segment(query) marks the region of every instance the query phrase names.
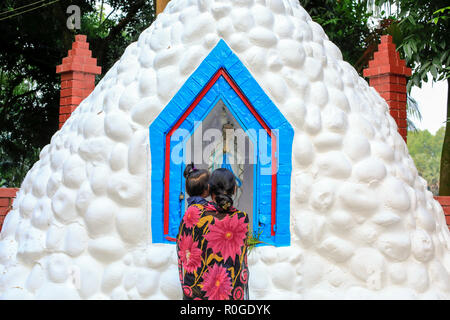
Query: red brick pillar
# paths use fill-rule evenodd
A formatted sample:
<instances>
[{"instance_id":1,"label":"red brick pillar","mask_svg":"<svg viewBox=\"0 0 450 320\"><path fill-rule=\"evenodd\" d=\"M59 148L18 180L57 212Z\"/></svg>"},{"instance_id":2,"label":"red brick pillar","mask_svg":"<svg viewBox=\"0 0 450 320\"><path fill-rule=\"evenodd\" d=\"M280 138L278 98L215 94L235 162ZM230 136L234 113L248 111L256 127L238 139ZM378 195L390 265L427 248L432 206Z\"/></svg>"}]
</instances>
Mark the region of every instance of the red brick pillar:
<instances>
[{"instance_id":1,"label":"red brick pillar","mask_svg":"<svg viewBox=\"0 0 450 320\"><path fill-rule=\"evenodd\" d=\"M450 230L450 196L435 196L434 198L439 202L443 209L445 217L446 222Z\"/></svg>"},{"instance_id":2,"label":"red brick pillar","mask_svg":"<svg viewBox=\"0 0 450 320\"><path fill-rule=\"evenodd\" d=\"M71 114L86 97L92 92L95 87L95 75L101 74L101 67L97 66L97 60L92 57L92 53L89 49L89 44L86 42L87 38L85 35L75 35L75 41L72 45L72 49L68 51L68 56L62 60L62 64L56 67L56 73L61 74L60 114L59 115L59 128L61 128L65 121L69 118Z\"/></svg>"},{"instance_id":3,"label":"red brick pillar","mask_svg":"<svg viewBox=\"0 0 450 320\"><path fill-rule=\"evenodd\" d=\"M9 211L11 210L14 198L16 197L16 194L19 189L15 188L0 188L0 231L1 231L4 220Z\"/></svg>"},{"instance_id":4,"label":"red brick pillar","mask_svg":"<svg viewBox=\"0 0 450 320\"><path fill-rule=\"evenodd\" d=\"M377 90L381 96L385 99L389 106L391 115L395 120L397 124L399 132L406 142L407 140L407 115L406 111L407 99L407 88L406 90L407 77L411 76L411 69L407 67L405 61L401 59L392 40L392 36L388 35L381 36L381 42L378 47L378 51L374 53L374 58L369 63L369 67L363 70L363 75L369 79L369 84Z\"/></svg>"}]
</instances>

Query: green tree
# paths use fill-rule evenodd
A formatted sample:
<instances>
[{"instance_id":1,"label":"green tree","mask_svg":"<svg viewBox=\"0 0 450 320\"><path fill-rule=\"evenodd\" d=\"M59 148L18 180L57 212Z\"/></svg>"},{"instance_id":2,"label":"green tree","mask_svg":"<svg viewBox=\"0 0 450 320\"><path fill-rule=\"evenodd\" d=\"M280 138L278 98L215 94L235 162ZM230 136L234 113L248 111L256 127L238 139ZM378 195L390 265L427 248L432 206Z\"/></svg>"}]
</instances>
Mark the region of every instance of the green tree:
<instances>
[{"instance_id":1,"label":"green tree","mask_svg":"<svg viewBox=\"0 0 450 320\"><path fill-rule=\"evenodd\" d=\"M69 16L66 12L69 5L76 5L80 7L82 17L80 33L87 34L91 49L105 73L121 55L129 43L136 40L138 35L154 21L153 0L128 1L106 0L101 2L110 6L113 13L109 17L105 15L99 2L92 0L83 0L73 1L65 0L42 2L18 0L2 0L0 5L0 78L0 186L18 187L31 166L38 158L39 150L50 141L51 136L58 130L60 78L55 72L55 67L61 63L72 43L76 32L67 28L67 20Z\"/></svg>"},{"instance_id":2,"label":"green tree","mask_svg":"<svg viewBox=\"0 0 450 320\"><path fill-rule=\"evenodd\" d=\"M414 161L419 174L427 181L430 191L435 195L439 195L439 175L442 145L444 139L445 127L441 127L434 136L427 130L422 131L418 130L417 131L408 133L408 146L409 152Z\"/></svg>"}]
</instances>

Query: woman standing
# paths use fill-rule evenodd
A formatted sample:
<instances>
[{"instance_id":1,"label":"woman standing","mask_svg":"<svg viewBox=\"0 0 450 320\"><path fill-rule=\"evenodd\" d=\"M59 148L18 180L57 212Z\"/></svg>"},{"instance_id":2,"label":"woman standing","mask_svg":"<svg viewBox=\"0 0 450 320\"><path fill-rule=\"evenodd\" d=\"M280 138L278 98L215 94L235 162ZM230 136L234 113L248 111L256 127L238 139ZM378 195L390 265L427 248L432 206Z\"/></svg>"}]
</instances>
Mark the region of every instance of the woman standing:
<instances>
[{"instance_id":1,"label":"woman standing","mask_svg":"<svg viewBox=\"0 0 450 320\"><path fill-rule=\"evenodd\" d=\"M234 208L232 197L236 191L236 181L233 173L226 169L221 168L214 171L211 175L209 185L212 201L205 205L196 205L188 208L180 226L179 233L177 237L177 248L180 279L183 291L183 299L188 300L192 299L211 300L239 300L248 299L248 282L249 274L247 264L247 252L246 241L248 234L248 226L249 220L247 214ZM189 219L186 218L189 211Z\"/></svg>"}]
</instances>

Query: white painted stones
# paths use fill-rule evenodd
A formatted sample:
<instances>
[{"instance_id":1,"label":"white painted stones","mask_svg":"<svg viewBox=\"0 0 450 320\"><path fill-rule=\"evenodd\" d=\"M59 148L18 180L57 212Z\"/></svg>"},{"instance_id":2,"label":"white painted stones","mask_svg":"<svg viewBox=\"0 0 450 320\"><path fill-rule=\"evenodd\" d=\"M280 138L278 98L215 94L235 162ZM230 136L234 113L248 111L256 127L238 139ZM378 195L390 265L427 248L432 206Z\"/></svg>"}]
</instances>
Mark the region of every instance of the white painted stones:
<instances>
[{"instance_id":1,"label":"white painted stones","mask_svg":"<svg viewBox=\"0 0 450 320\"><path fill-rule=\"evenodd\" d=\"M395 213L390 211L381 211L372 217L372 221L377 224L383 226L388 226L394 224L395 224L401 221L401 217Z\"/></svg>"},{"instance_id":2,"label":"white painted stones","mask_svg":"<svg viewBox=\"0 0 450 320\"><path fill-rule=\"evenodd\" d=\"M46 276L44 271L41 265L37 264L36 264L31 271L29 276L28 277L26 282L26 286L27 290L33 293L38 289L44 284L46 280Z\"/></svg>"},{"instance_id":3,"label":"white painted stones","mask_svg":"<svg viewBox=\"0 0 450 320\"><path fill-rule=\"evenodd\" d=\"M310 198L311 206L319 212L323 213L327 213L333 205L335 198L336 188L336 184L333 180L324 178L318 181L312 185L311 195Z\"/></svg>"},{"instance_id":4,"label":"white painted stones","mask_svg":"<svg viewBox=\"0 0 450 320\"><path fill-rule=\"evenodd\" d=\"M408 278L408 282L410 286L419 292L423 292L428 288L429 284L429 279L427 269L424 264L412 263L408 266L407 272Z\"/></svg>"},{"instance_id":5,"label":"white painted stones","mask_svg":"<svg viewBox=\"0 0 450 320\"><path fill-rule=\"evenodd\" d=\"M324 126L332 132L343 133L345 132L348 126L348 123L347 118L344 112L338 108L331 105L326 107L323 113L323 118Z\"/></svg>"},{"instance_id":6,"label":"white painted stones","mask_svg":"<svg viewBox=\"0 0 450 320\"><path fill-rule=\"evenodd\" d=\"M351 164L346 156L341 152L337 151L333 151L324 154L317 157L317 165L319 170L318 174L338 179L344 179L350 176L352 168Z\"/></svg>"},{"instance_id":7,"label":"white painted stones","mask_svg":"<svg viewBox=\"0 0 450 320\"><path fill-rule=\"evenodd\" d=\"M381 235L377 241L377 245L379 249L384 254L388 257L396 261L402 261L406 260L409 256L411 252L411 243L409 235L406 233L387 233Z\"/></svg>"},{"instance_id":8,"label":"white painted stones","mask_svg":"<svg viewBox=\"0 0 450 320\"><path fill-rule=\"evenodd\" d=\"M293 34L293 23L291 19L285 17L283 18L277 18L275 21L274 30L276 34L278 34L281 39L286 38L292 38Z\"/></svg>"},{"instance_id":9,"label":"white painted stones","mask_svg":"<svg viewBox=\"0 0 450 320\"><path fill-rule=\"evenodd\" d=\"M111 236L102 237L96 238L90 240L88 245L88 249L92 256L102 262L110 262L115 261L121 258L125 253L125 248L123 242L115 237Z\"/></svg>"},{"instance_id":10,"label":"white painted stones","mask_svg":"<svg viewBox=\"0 0 450 320\"><path fill-rule=\"evenodd\" d=\"M306 130L309 134L314 135L318 133L322 128L322 119L320 109L315 105L312 104L307 106L307 114L305 120L305 128Z\"/></svg>"},{"instance_id":11,"label":"white painted stones","mask_svg":"<svg viewBox=\"0 0 450 320\"><path fill-rule=\"evenodd\" d=\"M286 9L284 4L283 0L269 0L269 7L273 12L281 14L284 14Z\"/></svg>"},{"instance_id":12,"label":"white painted stones","mask_svg":"<svg viewBox=\"0 0 450 320\"><path fill-rule=\"evenodd\" d=\"M289 99L285 104L285 108L286 116L289 120L292 123L297 127L301 128L302 127L305 120L306 110L306 109L301 99Z\"/></svg>"},{"instance_id":13,"label":"white painted stones","mask_svg":"<svg viewBox=\"0 0 450 320\"><path fill-rule=\"evenodd\" d=\"M135 133L131 139L129 145L127 152L128 158L128 169L131 174L140 174L144 173L149 164L148 163L147 155L149 151L148 139L147 130L143 130Z\"/></svg>"},{"instance_id":14,"label":"white painted stones","mask_svg":"<svg viewBox=\"0 0 450 320\"><path fill-rule=\"evenodd\" d=\"M85 179L86 177L85 166L85 162L77 155L73 155L67 159L64 163L63 168L63 172L62 181L67 187L72 188L78 188Z\"/></svg>"},{"instance_id":15,"label":"white painted stones","mask_svg":"<svg viewBox=\"0 0 450 320\"><path fill-rule=\"evenodd\" d=\"M320 244L318 249L322 254L336 262L340 263L348 260L354 253L354 249L353 245L349 242L345 240L335 237L331 236L327 238Z\"/></svg>"},{"instance_id":16,"label":"white painted stones","mask_svg":"<svg viewBox=\"0 0 450 320\"><path fill-rule=\"evenodd\" d=\"M305 54L304 50L302 46L299 42L293 40L287 39L282 39L278 44L278 46L283 64L291 67L296 69L301 67L303 63L305 58Z\"/></svg>"},{"instance_id":17,"label":"white painted stones","mask_svg":"<svg viewBox=\"0 0 450 320\"><path fill-rule=\"evenodd\" d=\"M269 48L275 46L278 40L276 36L273 32L268 29L261 27L255 27L250 31L249 36L250 41L255 45L266 48Z\"/></svg>"},{"instance_id":18,"label":"white painted stones","mask_svg":"<svg viewBox=\"0 0 450 320\"><path fill-rule=\"evenodd\" d=\"M274 22L274 16L271 10L268 8L264 6L260 5L256 4L258 5L253 6L251 10L256 24L257 24L270 29L273 26Z\"/></svg>"},{"instance_id":19,"label":"white painted stones","mask_svg":"<svg viewBox=\"0 0 450 320\"><path fill-rule=\"evenodd\" d=\"M101 287L103 292L110 293L114 288L118 287L121 283L124 275L125 267L121 262L116 262L111 264L106 267L102 278Z\"/></svg>"},{"instance_id":20,"label":"white painted stones","mask_svg":"<svg viewBox=\"0 0 450 320\"><path fill-rule=\"evenodd\" d=\"M272 280L275 286L282 289L290 291L294 289L295 282L293 280L296 278L294 266L286 262L278 263L272 266L272 271L273 275Z\"/></svg>"},{"instance_id":21,"label":"white painted stones","mask_svg":"<svg viewBox=\"0 0 450 320\"><path fill-rule=\"evenodd\" d=\"M108 114L105 118L105 134L112 139L120 142L124 142L128 141L132 134L132 130L125 114L117 112Z\"/></svg>"},{"instance_id":22,"label":"white painted stones","mask_svg":"<svg viewBox=\"0 0 450 320\"><path fill-rule=\"evenodd\" d=\"M301 244L307 247L319 243L323 236L325 231L325 223L326 219L324 217L318 216L309 211L300 210L302 211L296 211L294 218L294 231L296 235L300 240Z\"/></svg>"},{"instance_id":23,"label":"white painted stones","mask_svg":"<svg viewBox=\"0 0 450 320\"><path fill-rule=\"evenodd\" d=\"M137 123L144 125L149 125L152 119L154 119L160 111L160 100L155 97L150 97L141 100L135 105L131 111L131 118Z\"/></svg>"},{"instance_id":24,"label":"white painted stones","mask_svg":"<svg viewBox=\"0 0 450 320\"><path fill-rule=\"evenodd\" d=\"M307 75L308 76L310 81L315 81L320 80L321 77L323 72L321 63L317 60L310 57L306 57L304 65L304 70Z\"/></svg>"},{"instance_id":25,"label":"white painted stones","mask_svg":"<svg viewBox=\"0 0 450 320\"><path fill-rule=\"evenodd\" d=\"M140 95L145 97L154 95L156 92L156 74L155 70L151 69L146 69L141 72L141 75L139 79L139 93Z\"/></svg>"},{"instance_id":26,"label":"white painted stones","mask_svg":"<svg viewBox=\"0 0 450 320\"><path fill-rule=\"evenodd\" d=\"M37 199L30 193L28 193L22 200L19 205L20 211L21 216L25 218L30 216L32 213L36 205L37 201Z\"/></svg>"},{"instance_id":27,"label":"white painted stones","mask_svg":"<svg viewBox=\"0 0 450 320\"><path fill-rule=\"evenodd\" d=\"M354 227L355 223L353 216L346 211L344 210L339 210L331 213L327 219L327 220L334 228L334 230L342 232L346 232Z\"/></svg>"},{"instance_id":28,"label":"white painted stones","mask_svg":"<svg viewBox=\"0 0 450 320\"><path fill-rule=\"evenodd\" d=\"M344 207L361 215L366 216L372 214L379 205L375 195L374 191L360 184L350 183L344 183L340 188L338 195Z\"/></svg>"},{"instance_id":29,"label":"white painted stones","mask_svg":"<svg viewBox=\"0 0 450 320\"><path fill-rule=\"evenodd\" d=\"M49 257L47 265L48 278L52 281L57 283L61 283L66 281L69 275L69 259L66 255L62 254L54 254Z\"/></svg>"},{"instance_id":30,"label":"white painted stones","mask_svg":"<svg viewBox=\"0 0 450 320\"><path fill-rule=\"evenodd\" d=\"M187 23L183 31L181 38L183 43L187 44L196 41L200 39L208 33L214 31L214 23L212 18L210 14L205 13L196 17L195 22L191 23Z\"/></svg>"},{"instance_id":31,"label":"white painted stones","mask_svg":"<svg viewBox=\"0 0 450 320\"><path fill-rule=\"evenodd\" d=\"M312 185L314 180L311 174L304 173L300 173L295 175L294 180L295 199L300 203L302 203L307 201L311 191L311 187Z\"/></svg>"},{"instance_id":32,"label":"white painted stones","mask_svg":"<svg viewBox=\"0 0 450 320\"><path fill-rule=\"evenodd\" d=\"M254 18L250 11L248 9L238 8L240 9L236 9L231 12L231 20L235 29L235 30L239 31L246 32L251 29L254 25L255 23Z\"/></svg>"},{"instance_id":33,"label":"white painted stones","mask_svg":"<svg viewBox=\"0 0 450 320\"><path fill-rule=\"evenodd\" d=\"M309 92L309 98L308 96L309 103L313 103L319 107L322 108L327 104L328 100L328 92L323 82L316 81L311 83L311 88ZM324 111L324 115L330 112L328 111Z\"/></svg>"},{"instance_id":34,"label":"white painted stones","mask_svg":"<svg viewBox=\"0 0 450 320\"><path fill-rule=\"evenodd\" d=\"M366 158L360 162L355 165L354 169L354 173L358 180L362 182L369 183L378 183L382 181L385 177L387 173L386 167L384 165L381 161L375 158Z\"/></svg>"},{"instance_id":35,"label":"white painted stones","mask_svg":"<svg viewBox=\"0 0 450 320\"><path fill-rule=\"evenodd\" d=\"M117 171L118 171L124 168L127 164L127 157L126 157L128 150L127 146L125 144L119 143L114 146L110 154L109 155L109 164L112 170ZM105 167L104 169L106 171L107 171Z\"/></svg>"},{"instance_id":36,"label":"white painted stones","mask_svg":"<svg viewBox=\"0 0 450 320\"><path fill-rule=\"evenodd\" d=\"M311 164L314 158L314 148L308 137L304 135L299 134L294 136L294 145L296 146L294 149L294 157L297 163L302 166L307 166Z\"/></svg>"},{"instance_id":37,"label":"white painted stones","mask_svg":"<svg viewBox=\"0 0 450 320\"><path fill-rule=\"evenodd\" d=\"M61 222L66 223L72 221L77 218L77 213L75 209L75 201L76 193L68 188L60 187L52 198L52 208L56 218L60 220Z\"/></svg>"},{"instance_id":38,"label":"white painted stones","mask_svg":"<svg viewBox=\"0 0 450 320\"><path fill-rule=\"evenodd\" d=\"M114 202L105 198L99 198L92 202L87 209L84 218L88 231L91 236L97 236L102 234L106 234L112 231L114 227L114 218L118 210L118 208Z\"/></svg>"},{"instance_id":39,"label":"white painted stones","mask_svg":"<svg viewBox=\"0 0 450 320\"><path fill-rule=\"evenodd\" d=\"M268 271L264 264L256 264L252 269L252 276L250 276L249 281L250 293L258 297L262 297L269 292L271 285L271 281L269 277Z\"/></svg>"},{"instance_id":40,"label":"white painted stones","mask_svg":"<svg viewBox=\"0 0 450 320\"><path fill-rule=\"evenodd\" d=\"M425 209L424 207L420 206L416 211L417 216L416 217L416 222L418 226L429 232L434 232L436 228L436 222L434 219L433 215L430 211Z\"/></svg>"},{"instance_id":41,"label":"white painted stones","mask_svg":"<svg viewBox=\"0 0 450 320\"><path fill-rule=\"evenodd\" d=\"M160 283L160 289L167 299L171 299L176 300L181 299L182 295L181 293L179 280L175 277L173 277L173 274L178 272L177 267L173 265L170 267L165 271L161 274Z\"/></svg>"},{"instance_id":42,"label":"white painted stones","mask_svg":"<svg viewBox=\"0 0 450 320\"><path fill-rule=\"evenodd\" d=\"M125 88L119 100L118 105L119 109L126 112L139 102L139 87L137 82L132 82L129 86ZM95 128L102 128L100 125L100 120L102 119L98 119ZM97 117L92 118L96 120Z\"/></svg>"},{"instance_id":43,"label":"white painted stones","mask_svg":"<svg viewBox=\"0 0 450 320\"><path fill-rule=\"evenodd\" d=\"M181 84L179 81L179 74L177 68L173 66L168 66L158 71L157 76L157 93L159 98L164 102L168 102L177 90Z\"/></svg>"},{"instance_id":44,"label":"white painted stones","mask_svg":"<svg viewBox=\"0 0 450 320\"><path fill-rule=\"evenodd\" d=\"M282 103L286 100L287 96L287 86L285 83L284 79L280 76L274 76L265 80L265 84L267 87L270 94L274 99L276 103Z\"/></svg>"},{"instance_id":45,"label":"white painted stones","mask_svg":"<svg viewBox=\"0 0 450 320\"><path fill-rule=\"evenodd\" d=\"M351 271L355 276L368 284L369 289L373 289L377 290L381 289L383 277L385 276L385 260L383 256L376 249L370 248L362 248L357 250L350 261L350 265Z\"/></svg>"},{"instance_id":46,"label":"white painted stones","mask_svg":"<svg viewBox=\"0 0 450 320\"><path fill-rule=\"evenodd\" d=\"M183 53L183 55L179 64L179 70L182 75L187 75L191 73L194 69L195 67L199 65L203 57L203 51L201 47L199 46L193 46L186 50L188 51Z\"/></svg>"},{"instance_id":47,"label":"white painted stones","mask_svg":"<svg viewBox=\"0 0 450 320\"><path fill-rule=\"evenodd\" d=\"M155 269L164 268L165 268L170 261L171 255L175 253L171 250L165 245L159 244L161 245L155 245L149 248L148 249L146 255L146 261L148 266Z\"/></svg>"},{"instance_id":48,"label":"white painted stones","mask_svg":"<svg viewBox=\"0 0 450 320\"><path fill-rule=\"evenodd\" d=\"M75 257L81 255L87 247L88 237L87 233L84 227L78 224L71 224L67 229L66 234L64 239L64 243L63 248L65 253L66 253L70 256Z\"/></svg>"},{"instance_id":49,"label":"white painted stones","mask_svg":"<svg viewBox=\"0 0 450 320\"><path fill-rule=\"evenodd\" d=\"M360 135L355 132L352 132L347 134L344 140L343 149L346 154L353 160L356 161L364 158L369 155L371 151L369 141L365 137Z\"/></svg>"},{"instance_id":50,"label":"white painted stones","mask_svg":"<svg viewBox=\"0 0 450 320\"><path fill-rule=\"evenodd\" d=\"M143 223L146 219L145 211L141 209L128 208L124 208L116 213L116 226L117 230L121 237L123 241L135 243L144 238L144 232L147 228L145 223Z\"/></svg>"},{"instance_id":51,"label":"white painted stones","mask_svg":"<svg viewBox=\"0 0 450 320\"><path fill-rule=\"evenodd\" d=\"M144 270L139 273L138 279L136 284L136 288L139 294L143 297L147 297L151 295L157 291L158 287L159 273L155 271L151 270Z\"/></svg>"},{"instance_id":52,"label":"white painted stones","mask_svg":"<svg viewBox=\"0 0 450 320\"><path fill-rule=\"evenodd\" d=\"M323 131L313 138L315 149L322 152L324 152L334 150L339 150L342 146L343 138L341 134L339 134L327 131Z\"/></svg>"},{"instance_id":53,"label":"white painted stones","mask_svg":"<svg viewBox=\"0 0 450 320\"><path fill-rule=\"evenodd\" d=\"M38 200L37 204L34 209L33 212L31 219L31 224L35 227L39 229L46 230L51 224L53 218L51 206L51 201L48 197L43 197L39 200Z\"/></svg>"},{"instance_id":54,"label":"white painted stones","mask_svg":"<svg viewBox=\"0 0 450 320\"><path fill-rule=\"evenodd\" d=\"M411 236L411 244L412 252L414 256L418 261L423 262L428 262L433 258L434 254L434 247L433 242L429 234L425 230L421 229L417 229Z\"/></svg>"},{"instance_id":55,"label":"white painted stones","mask_svg":"<svg viewBox=\"0 0 450 320\"><path fill-rule=\"evenodd\" d=\"M383 183L382 190L385 201L386 206L387 206L401 212L409 209L411 204L410 199L406 190L403 183L399 180L395 178L389 178Z\"/></svg>"},{"instance_id":56,"label":"white painted stones","mask_svg":"<svg viewBox=\"0 0 450 320\"><path fill-rule=\"evenodd\" d=\"M120 172L111 176L108 182L108 188L107 190L110 197L118 203L124 206L137 207L142 203L144 194L142 187L143 183L144 183L142 179L132 175Z\"/></svg>"},{"instance_id":57,"label":"white painted stones","mask_svg":"<svg viewBox=\"0 0 450 320\"><path fill-rule=\"evenodd\" d=\"M180 57L181 53L181 47L176 46L178 47L169 47L166 49L161 51L156 54L153 61L153 65L156 70L169 66L174 65Z\"/></svg>"}]
</instances>

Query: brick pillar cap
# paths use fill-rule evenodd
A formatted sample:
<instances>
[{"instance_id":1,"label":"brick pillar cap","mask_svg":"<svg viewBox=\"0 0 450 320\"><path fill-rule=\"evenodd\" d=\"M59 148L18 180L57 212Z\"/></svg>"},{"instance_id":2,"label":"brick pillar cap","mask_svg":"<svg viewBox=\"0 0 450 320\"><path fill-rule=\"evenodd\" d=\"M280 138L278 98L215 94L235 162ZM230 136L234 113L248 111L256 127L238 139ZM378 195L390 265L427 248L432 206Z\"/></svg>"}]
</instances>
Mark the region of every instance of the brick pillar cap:
<instances>
[{"instance_id":1,"label":"brick pillar cap","mask_svg":"<svg viewBox=\"0 0 450 320\"><path fill-rule=\"evenodd\" d=\"M405 61L400 58L395 45L392 36L388 35L382 35L381 38L381 42L378 46L378 51L374 55L374 59L369 62L369 67L363 70L363 75L369 78L376 77L382 75L400 75L410 77L412 72L410 68L406 67Z\"/></svg>"},{"instance_id":2,"label":"brick pillar cap","mask_svg":"<svg viewBox=\"0 0 450 320\"><path fill-rule=\"evenodd\" d=\"M91 93L95 86L95 74L101 74L101 67L97 66L97 59L93 58L86 35L75 35L75 40L72 44L72 48L68 52L68 56L62 59L62 63L56 67L56 73L61 74L60 106L59 119L59 127L60 129L71 114L87 96Z\"/></svg>"},{"instance_id":3,"label":"brick pillar cap","mask_svg":"<svg viewBox=\"0 0 450 320\"><path fill-rule=\"evenodd\" d=\"M78 34L80 35L75 35L75 41L78 42L87 42L87 37L88 36L84 35Z\"/></svg>"},{"instance_id":4,"label":"brick pillar cap","mask_svg":"<svg viewBox=\"0 0 450 320\"><path fill-rule=\"evenodd\" d=\"M393 43L393 39L391 35L382 35L381 38L381 43Z\"/></svg>"},{"instance_id":5,"label":"brick pillar cap","mask_svg":"<svg viewBox=\"0 0 450 320\"><path fill-rule=\"evenodd\" d=\"M62 63L56 67L56 73L60 74L72 72L80 72L88 74L101 74L101 67L97 65L97 60L91 57L92 52L89 49L89 44L85 41L87 41L87 35L75 35L75 40L72 45L72 48L69 52L68 56L64 58Z\"/></svg>"}]
</instances>

